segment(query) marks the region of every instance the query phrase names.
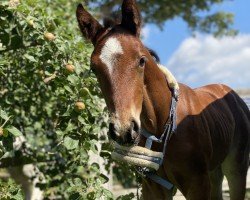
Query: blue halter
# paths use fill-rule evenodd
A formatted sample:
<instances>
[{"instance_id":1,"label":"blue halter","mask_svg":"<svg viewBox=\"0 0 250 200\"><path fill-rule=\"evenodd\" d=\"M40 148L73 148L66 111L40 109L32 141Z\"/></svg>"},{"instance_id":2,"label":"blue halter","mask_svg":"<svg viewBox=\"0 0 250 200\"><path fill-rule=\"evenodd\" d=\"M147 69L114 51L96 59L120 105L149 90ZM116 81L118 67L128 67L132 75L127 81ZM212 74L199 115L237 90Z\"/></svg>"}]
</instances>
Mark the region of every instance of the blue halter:
<instances>
[{"instance_id":1,"label":"blue halter","mask_svg":"<svg viewBox=\"0 0 250 200\"><path fill-rule=\"evenodd\" d=\"M169 117L164 127L164 130L160 138L155 137L155 136L147 131L148 130L143 129L141 134L145 137L147 138L145 145L146 149L151 149L153 141L154 142L159 143L163 143L164 141L163 152L162 150L163 155L163 159L160 160L158 164L162 165L166 151L166 149L168 142L173 134L176 130L177 126L176 121L176 111L177 103L179 95L179 91L176 89L171 89L171 94L172 92L170 111ZM168 189L169 190L173 188L173 184L157 175L155 172L146 167L138 167L137 170L142 176L147 177L155 182Z\"/></svg>"}]
</instances>

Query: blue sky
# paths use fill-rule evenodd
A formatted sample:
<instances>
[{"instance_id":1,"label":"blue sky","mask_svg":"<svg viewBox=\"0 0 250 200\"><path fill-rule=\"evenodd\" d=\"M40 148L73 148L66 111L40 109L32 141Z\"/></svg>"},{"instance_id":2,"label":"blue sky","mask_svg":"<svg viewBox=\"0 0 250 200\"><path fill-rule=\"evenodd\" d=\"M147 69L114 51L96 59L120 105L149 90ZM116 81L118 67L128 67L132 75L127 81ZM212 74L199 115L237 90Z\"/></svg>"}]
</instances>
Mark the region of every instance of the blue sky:
<instances>
[{"instance_id":1,"label":"blue sky","mask_svg":"<svg viewBox=\"0 0 250 200\"><path fill-rule=\"evenodd\" d=\"M172 54L178 47L184 39L190 37L191 33L186 24L182 19L176 17L176 19L166 22L164 26L164 30L160 31L156 25L148 25L147 27L151 29L153 34L149 34L144 43L153 49L157 51L161 59L162 63L166 63L169 58ZM223 3L213 7L212 12L219 11L231 12L235 15L235 19L234 28L238 30L241 33L246 33L250 34L250 0L228 0Z\"/></svg>"},{"instance_id":2,"label":"blue sky","mask_svg":"<svg viewBox=\"0 0 250 200\"><path fill-rule=\"evenodd\" d=\"M250 0L226 0L223 4L217 5L212 8L212 12L219 11L224 11L233 13L235 16L234 28L239 31L239 35L233 39L221 38L223 39L214 39L209 35L204 35L198 34L198 38L195 39L191 37L191 33L186 24L179 18L166 22L164 26L164 30L160 31L155 25L147 25L144 29L144 43L149 47L155 50L159 54L162 64L169 65L169 67L177 77L182 77L180 81L195 87L215 81L227 84L234 88L250 88L250 59L249 49L250 47L250 10L249 12L250 4ZM204 80L205 76L203 73L202 80L199 80L199 73L197 65L199 64L196 60L195 64L191 59L188 63L182 63L176 58L186 60L184 50L189 52L188 46L193 49L193 45L197 45L198 42L200 48L207 54L211 54L221 48L221 52L218 52L214 57L206 58L209 56L196 52L192 55L197 57L201 60L200 65L205 63L205 67L210 68L208 71L211 71L211 68L221 68L220 70L214 70L218 73L228 72L229 69L233 72L229 73L224 73L225 77L216 75L217 79L215 77L211 78L212 74L213 73L207 74L211 76ZM230 48L230 52L228 52L228 57L230 54L230 59L236 58L229 63L230 67L216 67L215 63L206 64L209 61L217 61L218 64L222 60L228 60L224 52L222 56L223 45L227 45L227 41L233 44ZM248 72L246 77L242 80L235 81L233 75L242 73L241 69ZM185 67L189 67L188 74L176 74L181 72L180 66ZM235 62L237 65L237 59L240 59L241 65L242 66L239 70L231 64ZM190 76L188 80L183 79L186 75ZM211 42L216 45L212 46L210 44ZM210 50L203 50L208 48L209 45ZM239 56L237 52L242 52ZM184 64L189 64L192 66L187 66ZM196 72L196 79L194 77Z\"/></svg>"}]
</instances>

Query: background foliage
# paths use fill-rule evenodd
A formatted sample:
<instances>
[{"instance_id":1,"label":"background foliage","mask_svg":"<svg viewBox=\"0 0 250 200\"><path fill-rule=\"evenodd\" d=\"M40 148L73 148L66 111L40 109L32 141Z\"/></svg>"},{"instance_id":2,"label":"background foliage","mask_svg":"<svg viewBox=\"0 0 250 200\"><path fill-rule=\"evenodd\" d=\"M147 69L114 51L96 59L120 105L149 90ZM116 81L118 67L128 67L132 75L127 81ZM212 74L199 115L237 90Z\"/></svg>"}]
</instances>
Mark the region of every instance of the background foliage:
<instances>
[{"instance_id":1,"label":"background foliage","mask_svg":"<svg viewBox=\"0 0 250 200\"><path fill-rule=\"evenodd\" d=\"M75 17L76 2L64 0L56 1L48 0L44 1L32 0L26 0L20 1L14 0L12 1L1 1L0 10L0 99L1 111L0 115L1 137L0 153L1 158L0 163L1 167L13 166L32 162L37 163L40 170L44 173L46 182L40 186L46 191L47 198L72 199L98 199L102 196L108 199L112 198L112 194L100 185L108 180L104 175L100 174L99 167L96 163L89 165L89 151L97 153L96 144L99 139L98 134L104 125L102 102L99 97L99 89L96 85L96 78L89 72L88 64L92 48L88 43L84 42L78 30ZM13 149L14 138L24 134L26 141L20 150ZM5 195L14 197L12 190L7 189ZM1 184L8 188L9 184Z\"/></svg>"},{"instance_id":2,"label":"background foliage","mask_svg":"<svg viewBox=\"0 0 250 200\"><path fill-rule=\"evenodd\" d=\"M188 26L192 31L196 31L208 33L212 33L216 36L229 35L234 35L238 32L232 28L234 16L234 14L221 11L217 12L211 11L212 6L222 3L229 0L158 0L160 1L152 0L136 0L139 6L142 13L143 17L145 23L152 23L157 24L161 29L165 21L170 20L176 17L180 17L186 22ZM93 8L94 6L101 16L108 16L116 20L120 17L120 12L121 0L88 0L86 5L91 5Z\"/></svg>"}]
</instances>

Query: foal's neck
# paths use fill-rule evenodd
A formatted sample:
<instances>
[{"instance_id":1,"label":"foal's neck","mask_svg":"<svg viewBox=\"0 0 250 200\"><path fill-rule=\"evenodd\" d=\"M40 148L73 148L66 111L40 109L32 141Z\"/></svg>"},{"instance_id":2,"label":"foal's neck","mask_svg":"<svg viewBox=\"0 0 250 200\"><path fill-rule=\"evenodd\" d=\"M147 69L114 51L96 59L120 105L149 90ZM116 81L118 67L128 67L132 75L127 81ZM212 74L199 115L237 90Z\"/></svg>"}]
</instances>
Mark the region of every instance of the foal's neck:
<instances>
[{"instance_id":1,"label":"foal's neck","mask_svg":"<svg viewBox=\"0 0 250 200\"><path fill-rule=\"evenodd\" d=\"M144 81L144 85L143 94L144 96L141 119L142 117L142 127L157 136L159 136L162 134L164 126L169 115L171 97L171 93L165 76L154 61L150 60L145 68Z\"/></svg>"}]
</instances>

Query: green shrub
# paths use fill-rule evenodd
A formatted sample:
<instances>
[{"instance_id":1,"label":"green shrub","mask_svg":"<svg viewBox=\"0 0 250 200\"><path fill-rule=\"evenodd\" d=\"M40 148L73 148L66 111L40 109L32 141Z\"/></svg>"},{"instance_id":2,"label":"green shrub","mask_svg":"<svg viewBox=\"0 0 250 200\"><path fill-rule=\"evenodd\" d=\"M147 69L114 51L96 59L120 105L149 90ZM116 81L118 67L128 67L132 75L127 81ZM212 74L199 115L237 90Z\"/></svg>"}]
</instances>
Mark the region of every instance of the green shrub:
<instances>
[{"instance_id":1,"label":"green shrub","mask_svg":"<svg viewBox=\"0 0 250 200\"><path fill-rule=\"evenodd\" d=\"M55 1L51 0L24 0L20 2L16 0L5 1L0 2L0 112L0 124L2 131L0 138L2 145L0 145L1 167L5 167L29 163L36 163L45 176L47 182L39 186L45 190L47 198L72 199L99 199L102 195L106 199L113 198L111 192L100 186L109 179L100 173L98 164L89 165L89 150L97 153L96 144L100 139L98 134L105 125L103 115L102 101L96 79L89 70L89 58L93 47L84 41L76 25L75 10L77 1L59 0ZM23 134L27 141L20 150L15 150L12 145L14 138ZM11 195L10 189L6 195Z\"/></svg>"}]
</instances>

